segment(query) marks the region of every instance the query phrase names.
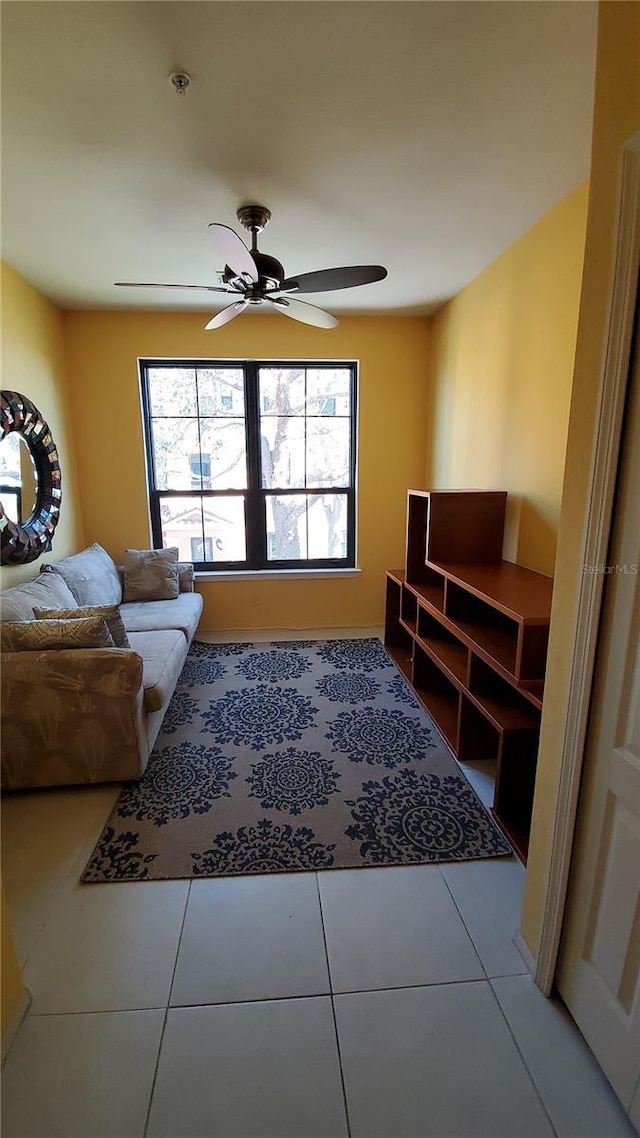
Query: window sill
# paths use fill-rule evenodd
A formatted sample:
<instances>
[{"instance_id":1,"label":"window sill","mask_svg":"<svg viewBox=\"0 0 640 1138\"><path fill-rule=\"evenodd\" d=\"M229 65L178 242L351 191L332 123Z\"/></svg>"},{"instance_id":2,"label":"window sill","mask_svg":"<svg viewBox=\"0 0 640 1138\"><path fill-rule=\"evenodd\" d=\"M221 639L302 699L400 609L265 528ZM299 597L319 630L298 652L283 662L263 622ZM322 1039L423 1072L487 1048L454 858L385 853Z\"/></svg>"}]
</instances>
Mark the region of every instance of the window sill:
<instances>
[{"instance_id":1,"label":"window sill","mask_svg":"<svg viewBox=\"0 0 640 1138\"><path fill-rule=\"evenodd\" d=\"M252 571L209 571L195 574L195 586L200 582L219 581L231 581L246 580L253 581L279 579L295 580L300 579L328 579L357 577L361 572L358 567L345 569L323 569L287 570L283 569Z\"/></svg>"}]
</instances>

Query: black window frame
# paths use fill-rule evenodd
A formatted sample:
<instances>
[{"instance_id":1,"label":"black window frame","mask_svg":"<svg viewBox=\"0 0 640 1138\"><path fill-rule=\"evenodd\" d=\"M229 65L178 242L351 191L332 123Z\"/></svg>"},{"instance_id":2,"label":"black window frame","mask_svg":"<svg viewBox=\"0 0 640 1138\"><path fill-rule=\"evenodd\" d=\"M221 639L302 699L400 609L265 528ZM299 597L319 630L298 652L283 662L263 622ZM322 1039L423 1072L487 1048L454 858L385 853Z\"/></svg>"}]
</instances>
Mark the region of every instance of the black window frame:
<instances>
[{"instance_id":1,"label":"black window frame","mask_svg":"<svg viewBox=\"0 0 640 1138\"><path fill-rule=\"evenodd\" d=\"M153 547L162 548L161 500L168 498L200 498L201 502L218 497L239 497L245 500L246 557L244 561L207 561L194 563L196 574L319 570L342 570L356 567L357 465L357 426L358 360L340 360L176 358L145 358L139 360L143 428L145 447ZM245 420L247 467L247 489L219 489L157 490L154 481L155 468L151 424L151 410L148 372L152 368L241 368L244 373ZM308 369L334 369L338 367L349 369L350 410L349 485L341 487L296 488L286 487L263 487L260 448L259 368ZM341 495L347 498L347 550L344 558L305 558L273 560L268 558L266 519L266 498L279 495Z\"/></svg>"}]
</instances>

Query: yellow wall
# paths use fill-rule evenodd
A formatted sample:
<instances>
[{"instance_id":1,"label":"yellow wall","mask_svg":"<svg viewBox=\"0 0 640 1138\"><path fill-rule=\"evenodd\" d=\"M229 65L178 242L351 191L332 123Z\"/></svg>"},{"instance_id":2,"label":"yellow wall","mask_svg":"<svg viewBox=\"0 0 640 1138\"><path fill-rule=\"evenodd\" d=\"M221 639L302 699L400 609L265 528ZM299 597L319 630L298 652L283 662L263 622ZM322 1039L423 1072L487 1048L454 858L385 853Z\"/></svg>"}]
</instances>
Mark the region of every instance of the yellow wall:
<instances>
[{"instance_id":1,"label":"yellow wall","mask_svg":"<svg viewBox=\"0 0 640 1138\"><path fill-rule=\"evenodd\" d=\"M504 556L544 573L553 574L559 515L579 301L587 205L587 186L582 186L565 198L466 287L434 318L432 359L433 383L430 416L431 440L426 483L435 487L505 489L509 492Z\"/></svg>"},{"instance_id":2,"label":"yellow wall","mask_svg":"<svg viewBox=\"0 0 640 1138\"><path fill-rule=\"evenodd\" d=\"M597 65L591 175L582 297L580 308L554 598L535 803L521 932L533 955L538 953L558 790L559 760L565 724L581 574L581 545L587 517L588 484L613 260L622 148L631 135L640 129L640 4L608 0L599 6Z\"/></svg>"},{"instance_id":3,"label":"yellow wall","mask_svg":"<svg viewBox=\"0 0 640 1138\"><path fill-rule=\"evenodd\" d=\"M24 992L20 970L15 951L9 916L4 890L0 882L1 902L1 1007L1 1031L3 1039L8 1028L13 1026Z\"/></svg>"},{"instance_id":4,"label":"yellow wall","mask_svg":"<svg viewBox=\"0 0 640 1138\"><path fill-rule=\"evenodd\" d=\"M205 602L201 628L250 628L363 626L383 623L384 569L403 565L406 490L424 485L427 402L428 321L422 318L342 316L339 328L328 333L275 316L247 314L221 330L205 334L203 314L118 311L65 312L64 324L70 380L75 402L75 422L87 542L99 541L117 560L125 547L147 547L150 540L136 357L300 358L360 359L358 484L359 488L359 576L353 579L204 582L198 586Z\"/></svg>"},{"instance_id":5,"label":"yellow wall","mask_svg":"<svg viewBox=\"0 0 640 1138\"><path fill-rule=\"evenodd\" d=\"M83 537L75 461L75 451L67 387L61 312L10 266L2 263L0 282L2 307L1 318L2 344L1 348L2 388L17 391L31 399L49 424L59 452L63 492L60 519L54 535L50 559L57 560L82 547ZM36 566L31 564L21 567L3 567L0 571L0 586L4 588L35 575Z\"/></svg>"}]
</instances>

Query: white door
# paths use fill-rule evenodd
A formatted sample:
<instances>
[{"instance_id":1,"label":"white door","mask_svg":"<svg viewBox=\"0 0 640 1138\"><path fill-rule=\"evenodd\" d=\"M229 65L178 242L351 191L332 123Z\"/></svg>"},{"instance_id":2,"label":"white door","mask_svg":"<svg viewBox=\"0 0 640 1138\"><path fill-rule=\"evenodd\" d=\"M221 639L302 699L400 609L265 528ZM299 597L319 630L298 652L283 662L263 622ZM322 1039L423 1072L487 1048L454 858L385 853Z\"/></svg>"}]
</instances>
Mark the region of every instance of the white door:
<instances>
[{"instance_id":1,"label":"white door","mask_svg":"<svg viewBox=\"0 0 640 1138\"><path fill-rule=\"evenodd\" d=\"M557 980L559 991L626 1110L635 1118L640 1094L640 399L640 353L636 345L630 396L626 410L620 478L616 495L613 532L591 710L583 784Z\"/></svg>"}]
</instances>

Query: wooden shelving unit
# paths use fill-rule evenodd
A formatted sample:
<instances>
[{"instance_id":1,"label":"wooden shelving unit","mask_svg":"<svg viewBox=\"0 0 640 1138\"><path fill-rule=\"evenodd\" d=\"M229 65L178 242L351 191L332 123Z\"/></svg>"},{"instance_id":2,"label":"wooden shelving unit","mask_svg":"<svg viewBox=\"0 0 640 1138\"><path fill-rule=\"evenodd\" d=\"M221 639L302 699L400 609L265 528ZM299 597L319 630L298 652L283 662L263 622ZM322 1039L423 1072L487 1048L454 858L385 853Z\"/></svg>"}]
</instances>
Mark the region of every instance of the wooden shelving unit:
<instances>
[{"instance_id":1,"label":"wooden shelving unit","mask_svg":"<svg viewBox=\"0 0 640 1138\"><path fill-rule=\"evenodd\" d=\"M465 762L494 757L497 763L493 816L526 864L533 797L553 579L502 559L506 493L477 491L408 491L406 569L387 571L385 645L439 729L454 755Z\"/></svg>"}]
</instances>

